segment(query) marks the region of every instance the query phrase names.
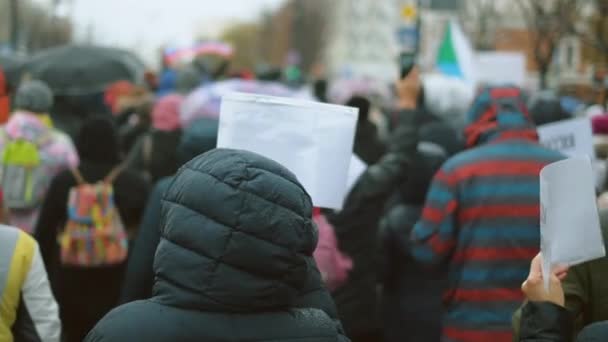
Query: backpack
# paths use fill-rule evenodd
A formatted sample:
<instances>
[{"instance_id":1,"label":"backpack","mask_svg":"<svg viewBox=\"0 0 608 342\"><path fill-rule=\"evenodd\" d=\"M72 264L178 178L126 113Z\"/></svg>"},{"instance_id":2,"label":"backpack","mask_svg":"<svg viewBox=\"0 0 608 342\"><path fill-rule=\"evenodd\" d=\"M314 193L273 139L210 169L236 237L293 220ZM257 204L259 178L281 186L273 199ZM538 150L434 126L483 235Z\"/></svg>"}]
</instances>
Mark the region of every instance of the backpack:
<instances>
[{"instance_id":1,"label":"backpack","mask_svg":"<svg viewBox=\"0 0 608 342\"><path fill-rule=\"evenodd\" d=\"M2 170L2 176L1 183L4 195L5 206L9 209L32 209L40 205L44 198L45 192L49 183L49 178L42 164L42 155L39 148L47 142L50 138L49 133L34 142L24 139L12 139L5 135L7 140L1 156Z\"/></svg>"},{"instance_id":2,"label":"backpack","mask_svg":"<svg viewBox=\"0 0 608 342\"><path fill-rule=\"evenodd\" d=\"M119 264L126 260L128 252L128 239L125 227L115 204L113 182L123 170L123 166L119 166L111 171L105 179L95 184L88 184L77 169L73 169L72 172L78 184L70 190L67 208L67 222L63 231L58 238L60 247L61 261L63 265L86 267L113 265Z\"/></svg>"},{"instance_id":3,"label":"backpack","mask_svg":"<svg viewBox=\"0 0 608 342\"><path fill-rule=\"evenodd\" d=\"M324 281L328 289L332 291L343 285L347 282L349 272L353 267L352 259L342 253L339 249L337 239L334 231L334 227L328 222L324 215L316 212L313 216L313 220L318 228L319 235L318 244L313 254L315 260Z\"/></svg>"}]
</instances>

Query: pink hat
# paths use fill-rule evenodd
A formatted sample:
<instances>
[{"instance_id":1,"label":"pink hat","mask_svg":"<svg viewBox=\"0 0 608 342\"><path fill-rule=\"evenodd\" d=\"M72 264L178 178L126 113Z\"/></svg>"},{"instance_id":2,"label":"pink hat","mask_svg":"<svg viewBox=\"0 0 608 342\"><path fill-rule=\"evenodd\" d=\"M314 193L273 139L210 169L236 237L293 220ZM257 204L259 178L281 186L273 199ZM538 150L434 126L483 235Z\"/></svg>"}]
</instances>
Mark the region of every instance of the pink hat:
<instances>
[{"instance_id":1,"label":"pink hat","mask_svg":"<svg viewBox=\"0 0 608 342\"><path fill-rule=\"evenodd\" d=\"M170 94L159 99L156 103L151 114L152 126L154 129L162 131L174 131L180 129L181 125L180 120L180 108L184 98L180 95L174 94Z\"/></svg>"}]
</instances>

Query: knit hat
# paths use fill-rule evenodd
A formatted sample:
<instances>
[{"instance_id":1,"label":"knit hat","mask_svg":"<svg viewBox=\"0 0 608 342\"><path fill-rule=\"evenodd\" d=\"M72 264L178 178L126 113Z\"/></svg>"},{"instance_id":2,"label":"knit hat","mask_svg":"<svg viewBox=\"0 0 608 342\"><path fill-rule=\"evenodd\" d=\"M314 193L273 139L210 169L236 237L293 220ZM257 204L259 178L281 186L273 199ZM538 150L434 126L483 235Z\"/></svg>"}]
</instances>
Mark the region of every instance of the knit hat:
<instances>
[{"instance_id":1,"label":"knit hat","mask_svg":"<svg viewBox=\"0 0 608 342\"><path fill-rule=\"evenodd\" d=\"M15 99L15 105L17 109L38 114L48 113L52 107L54 102L53 98L53 94L51 90L44 82L37 80L29 81L24 83L18 88Z\"/></svg>"}]
</instances>

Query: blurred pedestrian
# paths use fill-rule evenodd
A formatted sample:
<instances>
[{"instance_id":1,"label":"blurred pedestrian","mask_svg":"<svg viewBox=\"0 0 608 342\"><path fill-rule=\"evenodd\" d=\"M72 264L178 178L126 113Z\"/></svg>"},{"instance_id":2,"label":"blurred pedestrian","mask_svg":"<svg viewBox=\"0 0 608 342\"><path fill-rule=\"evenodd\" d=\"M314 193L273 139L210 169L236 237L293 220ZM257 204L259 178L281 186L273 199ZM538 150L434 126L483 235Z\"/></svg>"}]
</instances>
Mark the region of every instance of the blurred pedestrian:
<instances>
[{"instance_id":1,"label":"blurred pedestrian","mask_svg":"<svg viewBox=\"0 0 608 342\"><path fill-rule=\"evenodd\" d=\"M161 209L162 197L173 181L174 176L160 179L155 185L147 202L138 233L132 248L121 296L121 303L126 303L137 300L151 298L154 279L153 261L156 250L161 238ZM218 134L218 121L214 119L199 119L192 124L184 131L177 149L177 157L181 166L198 156L215 148Z\"/></svg>"},{"instance_id":2,"label":"blurred pedestrian","mask_svg":"<svg viewBox=\"0 0 608 342\"><path fill-rule=\"evenodd\" d=\"M387 146L387 153L375 164L371 165L359 179L346 199L342 211L335 213L327 213L328 219L334 227L340 250L352 259L354 268L349 272L347 282L336 289L332 293L348 336L354 341L382 341L381 323L378 319L378 303L377 286L378 280L377 245L378 225L388 200L397 188L408 175L418 142L418 128L419 116L424 114L419 109L417 101L420 89L420 83L417 73L412 74L396 84L400 90L398 108L399 124L395 130Z\"/></svg>"},{"instance_id":3,"label":"blurred pedestrian","mask_svg":"<svg viewBox=\"0 0 608 342\"><path fill-rule=\"evenodd\" d=\"M184 97L176 94L161 97L154 106L151 113L151 130L146 134L142 135L130 152L127 158L128 167L142 173L149 182L153 184L160 179L174 174L177 170L178 165L175 151L176 152L181 136L180 107Z\"/></svg>"},{"instance_id":4,"label":"blurred pedestrian","mask_svg":"<svg viewBox=\"0 0 608 342\"><path fill-rule=\"evenodd\" d=\"M331 318L336 316L330 296L321 283L321 277L312 257L317 237L311 220L312 206L311 199L292 173L275 162L251 152L217 149L194 159L181 168L163 198L161 209L161 240L154 260L155 282L152 298L123 305L106 315L87 336L86 341L236 341L242 340L277 341L347 341L340 334L339 323Z\"/></svg>"},{"instance_id":5,"label":"blurred pedestrian","mask_svg":"<svg viewBox=\"0 0 608 342\"><path fill-rule=\"evenodd\" d=\"M563 108L559 98L555 93L548 91L542 91L537 93L530 99L529 104L530 113L535 124L538 126L572 118Z\"/></svg>"},{"instance_id":6,"label":"blurred pedestrian","mask_svg":"<svg viewBox=\"0 0 608 342\"><path fill-rule=\"evenodd\" d=\"M133 226L137 228L147 196L147 184L139 174L120 168L119 150L116 130L112 122L105 118L92 118L83 125L76 143L82 164L77 169L62 172L54 178L43 206L36 231L36 238L39 242L43 258L49 272L52 285L60 305L62 320L64 324L66 341L81 341L98 320L118 303L125 265L125 261L109 265L76 265L67 261L59 252L63 252L58 242L60 236L67 231L68 223L75 222L74 212L80 203L72 203L87 200L81 192L73 192L86 184L106 184L112 186L113 194L109 195L127 232L134 236Z\"/></svg>"},{"instance_id":7,"label":"blurred pedestrian","mask_svg":"<svg viewBox=\"0 0 608 342\"><path fill-rule=\"evenodd\" d=\"M414 226L420 217L427 193L433 176L450 155L445 145L459 141L457 134L447 123L433 122L419 128L419 142L416 154L411 163L407 179L399 185L397 193L387 206L389 208L380 225L381 259L382 274L381 317L385 341L389 342L424 341L432 342L440 340L441 331L442 293L445 289L447 277L445 268L431 269L419 264L408 254L409 236Z\"/></svg>"},{"instance_id":8,"label":"blurred pedestrian","mask_svg":"<svg viewBox=\"0 0 608 342\"><path fill-rule=\"evenodd\" d=\"M61 323L59 319L59 310L51 290L44 265L36 241L26 233L16 228L0 225L0 341L51 342L59 342L61 337Z\"/></svg>"},{"instance_id":9,"label":"blurred pedestrian","mask_svg":"<svg viewBox=\"0 0 608 342\"><path fill-rule=\"evenodd\" d=\"M539 172L545 165L563 158L560 154L539 145L536 131L522 99L520 90L516 88L487 88L480 92L468 115L468 125L465 131L468 150L449 159L435 176L422 213L422 218L413 229L411 253L419 262L448 266L449 285L443 296L444 306L442 339L452 341L511 341L512 337L510 326L511 316L523 298L519 285L528 273L528 264L537 252L540 244L539 217Z\"/></svg>"},{"instance_id":10,"label":"blurred pedestrian","mask_svg":"<svg viewBox=\"0 0 608 342\"><path fill-rule=\"evenodd\" d=\"M33 232L38 219L39 211L53 177L61 171L78 166L78 156L70 138L53 127L53 123L48 113L53 104L53 95L50 89L43 83L39 81L30 81L21 85L16 94L15 103L17 110L11 117L6 125L2 127L0 134L0 151L2 151L2 181L3 199L9 215L9 223L27 232Z\"/></svg>"},{"instance_id":11,"label":"blurred pedestrian","mask_svg":"<svg viewBox=\"0 0 608 342\"><path fill-rule=\"evenodd\" d=\"M122 156L127 156L141 137L150 131L151 127L151 113L154 107L154 102L151 98L149 101L146 101L136 108L134 112L127 122L123 126L119 128L119 136L121 152Z\"/></svg>"}]
</instances>

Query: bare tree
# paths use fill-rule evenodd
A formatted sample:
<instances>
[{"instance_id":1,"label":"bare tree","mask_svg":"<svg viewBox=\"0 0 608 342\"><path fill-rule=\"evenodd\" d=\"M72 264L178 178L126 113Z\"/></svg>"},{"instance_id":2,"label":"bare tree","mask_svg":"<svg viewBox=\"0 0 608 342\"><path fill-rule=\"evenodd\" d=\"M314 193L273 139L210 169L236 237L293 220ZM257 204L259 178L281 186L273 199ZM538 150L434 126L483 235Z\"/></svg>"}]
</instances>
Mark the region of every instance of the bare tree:
<instances>
[{"instance_id":1,"label":"bare tree","mask_svg":"<svg viewBox=\"0 0 608 342\"><path fill-rule=\"evenodd\" d=\"M559 45L560 40L566 35L573 34L574 28L579 20L582 7L586 1L568 0L518 0L517 3L519 7L530 32L534 58L538 68L541 88L547 88L547 78L554 55Z\"/></svg>"},{"instance_id":2,"label":"bare tree","mask_svg":"<svg viewBox=\"0 0 608 342\"><path fill-rule=\"evenodd\" d=\"M495 48L495 42L496 28L500 21L501 15L500 5L502 1L494 0L467 0L460 8L460 18L465 29L471 38L473 46L478 50L491 50Z\"/></svg>"}]
</instances>

